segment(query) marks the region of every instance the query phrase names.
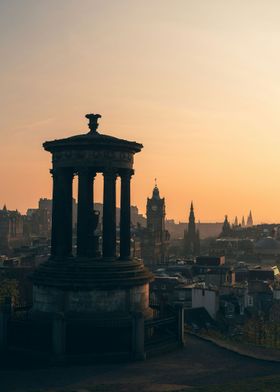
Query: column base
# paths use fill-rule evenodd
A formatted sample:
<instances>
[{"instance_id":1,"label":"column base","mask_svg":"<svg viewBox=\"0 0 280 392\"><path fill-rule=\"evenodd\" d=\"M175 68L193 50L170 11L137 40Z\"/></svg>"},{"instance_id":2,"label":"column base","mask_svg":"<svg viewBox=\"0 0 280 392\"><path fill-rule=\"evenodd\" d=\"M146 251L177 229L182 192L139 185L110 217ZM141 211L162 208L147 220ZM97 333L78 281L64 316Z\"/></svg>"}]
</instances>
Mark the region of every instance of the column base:
<instances>
[{"instance_id":1,"label":"column base","mask_svg":"<svg viewBox=\"0 0 280 392\"><path fill-rule=\"evenodd\" d=\"M129 287L149 282L154 279L152 273L144 266L142 261L138 259L122 260L115 257L100 258L100 257L93 258L85 257L72 257L65 259L56 257L55 259L51 258L46 262L40 265L33 274L32 278L34 285L42 285L52 287L58 287L64 289L72 288L85 290L86 291L93 288L106 288L111 289L117 287Z\"/></svg>"}]
</instances>

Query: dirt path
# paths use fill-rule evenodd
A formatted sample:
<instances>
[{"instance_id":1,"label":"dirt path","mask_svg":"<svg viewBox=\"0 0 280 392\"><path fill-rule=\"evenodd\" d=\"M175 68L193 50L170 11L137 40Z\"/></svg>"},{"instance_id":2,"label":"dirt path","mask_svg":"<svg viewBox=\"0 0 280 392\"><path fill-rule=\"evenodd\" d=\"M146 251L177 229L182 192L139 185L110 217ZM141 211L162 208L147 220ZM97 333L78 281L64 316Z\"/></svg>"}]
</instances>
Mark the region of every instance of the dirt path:
<instances>
[{"instance_id":1,"label":"dirt path","mask_svg":"<svg viewBox=\"0 0 280 392\"><path fill-rule=\"evenodd\" d=\"M0 392L9 392L70 391L88 391L113 392L172 391L177 390L187 386L217 384L244 380L253 377L259 377L279 374L280 364L243 357L237 354L218 347L211 343L189 336L185 348L144 362L136 362L127 364L74 366L39 368L28 370L0 370ZM101 387L96 389L97 384Z\"/></svg>"}]
</instances>

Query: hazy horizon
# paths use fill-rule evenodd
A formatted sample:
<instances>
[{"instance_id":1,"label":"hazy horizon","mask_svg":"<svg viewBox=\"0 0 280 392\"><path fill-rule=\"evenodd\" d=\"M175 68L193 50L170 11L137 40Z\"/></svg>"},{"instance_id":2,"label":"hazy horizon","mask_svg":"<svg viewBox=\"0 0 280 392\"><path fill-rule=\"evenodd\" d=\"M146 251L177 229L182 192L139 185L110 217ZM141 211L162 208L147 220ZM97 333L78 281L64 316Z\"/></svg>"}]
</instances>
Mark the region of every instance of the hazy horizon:
<instances>
[{"instance_id":1,"label":"hazy horizon","mask_svg":"<svg viewBox=\"0 0 280 392\"><path fill-rule=\"evenodd\" d=\"M151 196L156 176L161 195L166 199L168 220L187 221L190 202L194 201L196 219L205 222L222 222L226 213L233 220L236 215L240 219L252 210L254 222L280 222L280 210L278 206L280 159L279 151L280 142L278 106L280 99L280 29L279 25L280 3L275 0L247 2L176 0L172 2L165 0L135 2L126 0L112 1L74 0L46 1L34 0L0 1L1 89L0 205L25 212L27 208L36 206L39 197L51 197L51 156L41 148L44 141L87 132L87 122L84 116L87 112L102 113L99 130L103 133L144 143L144 150L135 156L135 174L132 184L132 204L138 206L141 213L145 212L146 198ZM96 201L101 201L102 189L101 179L97 179Z\"/></svg>"}]
</instances>

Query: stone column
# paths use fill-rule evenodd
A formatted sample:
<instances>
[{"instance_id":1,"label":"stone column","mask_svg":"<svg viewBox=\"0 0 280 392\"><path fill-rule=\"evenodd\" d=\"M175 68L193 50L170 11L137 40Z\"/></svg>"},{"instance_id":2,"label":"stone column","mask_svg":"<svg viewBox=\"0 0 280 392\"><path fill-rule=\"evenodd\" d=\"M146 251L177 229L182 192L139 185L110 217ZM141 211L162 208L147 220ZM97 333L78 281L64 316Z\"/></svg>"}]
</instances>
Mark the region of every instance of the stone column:
<instances>
[{"instance_id":1,"label":"stone column","mask_svg":"<svg viewBox=\"0 0 280 392\"><path fill-rule=\"evenodd\" d=\"M104 258L114 258L116 255L116 176L117 178L116 172L112 171L105 171L103 174L104 178L103 201L103 244L102 249Z\"/></svg>"},{"instance_id":2,"label":"stone column","mask_svg":"<svg viewBox=\"0 0 280 392\"><path fill-rule=\"evenodd\" d=\"M126 260L130 259L131 247L131 232L130 228L131 220L131 213L130 206L131 208L130 195L130 183L131 177L133 173L133 170L126 170L120 173L121 181L121 199L120 222L120 259Z\"/></svg>"},{"instance_id":3,"label":"stone column","mask_svg":"<svg viewBox=\"0 0 280 392\"><path fill-rule=\"evenodd\" d=\"M52 231L51 252L52 258L63 258L72 256L72 191L73 173L72 169L66 168L56 168L51 171L53 178L53 191L52 214Z\"/></svg>"},{"instance_id":4,"label":"stone column","mask_svg":"<svg viewBox=\"0 0 280 392\"><path fill-rule=\"evenodd\" d=\"M88 169L84 168L78 171L78 209L77 232L77 255L85 257L89 255L89 241L91 233L90 232L92 225L91 223L93 211L93 182L95 174Z\"/></svg>"}]
</instances>

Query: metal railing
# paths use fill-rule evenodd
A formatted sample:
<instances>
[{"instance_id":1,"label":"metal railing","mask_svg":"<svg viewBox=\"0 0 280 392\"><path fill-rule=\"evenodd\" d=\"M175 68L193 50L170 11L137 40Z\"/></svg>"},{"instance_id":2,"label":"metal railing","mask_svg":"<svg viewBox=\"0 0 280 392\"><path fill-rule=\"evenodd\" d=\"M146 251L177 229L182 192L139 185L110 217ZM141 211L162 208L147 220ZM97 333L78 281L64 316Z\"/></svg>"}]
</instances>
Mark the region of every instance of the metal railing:
<instances>
[{"instance_id":1,"label":"metal railing","mask_svg":"<svg viewBox=\"0 0 280 392\"><path fill-rule=\"evenodd\" d=\"M162 318L158 318L150 320L146 320L144 324L145 344L145 350L149 351L150 348L157 346L161 344L174 343L178 342L178 317L175 315Z\"/></svg>"}]
</instances>

